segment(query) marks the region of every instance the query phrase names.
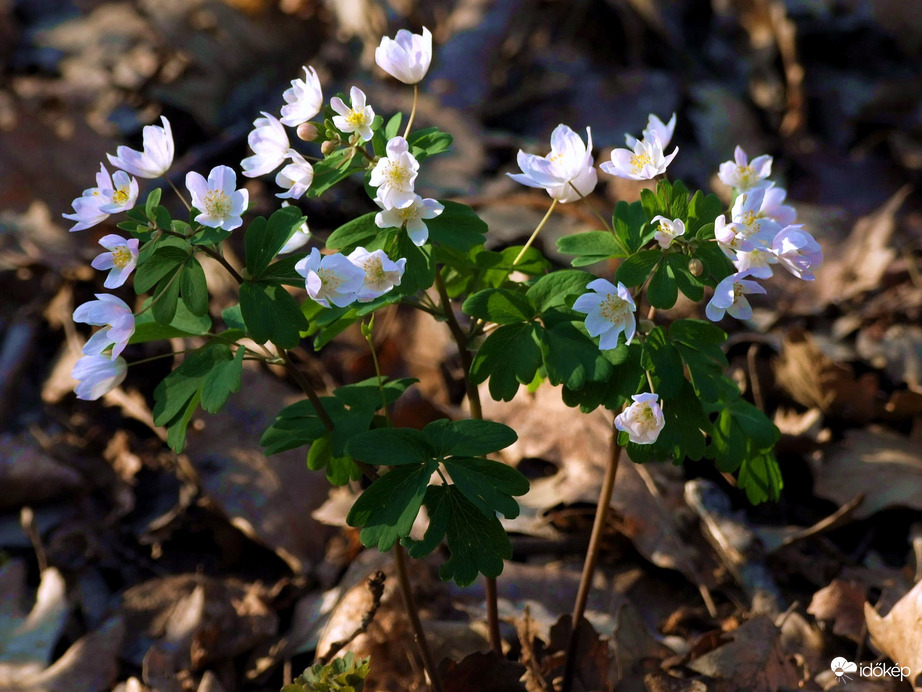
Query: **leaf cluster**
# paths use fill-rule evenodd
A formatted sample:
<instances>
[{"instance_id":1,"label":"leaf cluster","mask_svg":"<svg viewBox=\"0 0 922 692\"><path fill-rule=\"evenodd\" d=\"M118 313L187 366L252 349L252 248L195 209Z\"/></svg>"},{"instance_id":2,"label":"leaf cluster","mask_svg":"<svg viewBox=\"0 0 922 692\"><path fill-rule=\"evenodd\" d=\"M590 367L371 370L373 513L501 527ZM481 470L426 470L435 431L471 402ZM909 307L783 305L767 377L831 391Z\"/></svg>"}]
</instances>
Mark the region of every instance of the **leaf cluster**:
<instances>
[{"instance_id":1,"label":"leaf cluster","mask_svg":"<svg viewBox=\"0 0 922 692\"><path fill-rule=\"evenodd\" d=\"M338 657L326 664L317 663L307 669L291 683L284 686L280 692L363 692L365 679L370 671L370 658L356 659L354 652L348 652L342 657Z\"/></svg>"}]
</instances>

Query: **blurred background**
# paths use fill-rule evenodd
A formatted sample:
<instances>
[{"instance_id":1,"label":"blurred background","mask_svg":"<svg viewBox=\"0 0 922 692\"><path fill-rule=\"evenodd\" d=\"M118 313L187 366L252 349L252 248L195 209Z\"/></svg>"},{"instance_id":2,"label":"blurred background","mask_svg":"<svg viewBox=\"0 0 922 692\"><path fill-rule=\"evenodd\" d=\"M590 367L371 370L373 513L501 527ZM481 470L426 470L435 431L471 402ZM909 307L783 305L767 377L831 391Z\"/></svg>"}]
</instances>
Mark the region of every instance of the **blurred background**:
<instances>
[{"instance_id":1,"label":"blurred background","mask_svg":"<svg viewBox=\"0 0 922 692\"><path fill-rule=\"evenodd\" d=\"M180 187L186 171L240 163L253 120L263 111L279 114L283 91L308 63L319 72L326 98L360 85L379 114L409 110L412 92L374 67L373 53L382 35L427 26L434 34L435 60L422 88L417 126L437 125L455 136L454 153L425 163L418 185L428 195L472 204L488 223L492 246L522 243L548 208L549 197L508 180L518 149L545 155L557 123L592 132L597 164L645 125L649 114L678 116L672 177L730 200L715 173L738 143L749 155L772 154L773 176L825 251L825 263L812 284L776 276L750 324L729 323L731 361L743 389L772 415L784 434L778 453L787 479L781 504L746 510L750 521L775 527L806 527L864 495L848 512L851 527L782 560L775 573L789 598L808 602L848 566L856 589L848 606L858 613L868 591L918 575L922 513L922 273L922 1L906 0L0 0L0 594L0 673L26 689L143 689L278 690L288 660L304 667L327 620L317 620L322 594L357 583L374 567L342 524L345 502L303 467L303 455L264 458L257 447L259 433L291 390L268 370L248 373L248 400L195 423L187 455L171 455L150 420L151 389L170 368L165 360L132 369L124 386L99 402L76 402L69 373L86 333L71 322L72 309L102 290L103 275L88 266L118 218L74 235L62 218L118 144L139 148L141 127L169 117L178 149L171 179ZM409 422L462 414L456 359L443 333L396 314L380 345L387 370L420 378L420 393L403 414ZM651 632L684 601L696 600L695 579L718 585L719 558L688 571L630 519L643 485L627 482L617 508L630 544L610 546L618 560L680 571L690 582L656 573L674 589L671 597L638 594ZM348 182L320 199L300 203L318 238L373 207L359 183ZM348 334L316 359L305 349L304 366L319 383L332 385L369 376L370 362ZM555 236L593 228L594 217L583 205L565 205L538 243L556 262ZM41 582L49 614L35 636L5 650L2 641L28 612ZM601 211L638 198L640 185L602 175L592 203ZM656 481L682 512L681 482L698 474L721 483L737 507L746 505L719 473L695 466ZM545 522L592 501L596 487L573 488L534 510ZM456 622L458 605L423 576L433 620ZM275 207L272 177L246 181L257 214ZM526 454L535 477L560 472L567 462L546 451ZM396 667L378 689L415 689L413 666ZM60 665L65 650L90 638L79 670ZM582 523L558 518L556 539L588 531L584 506ZM232 289L209 275L218 311ZM818 648L867 637L859 625ZM452 630L444 653L462 658L461 635ZM166 352L146 344L127 353L135 360ZM536 572L511 577L541 590ZM183 612L190 619L172 633L166 623ZM358 577L343 577L350 564L363 564ZM522 524L522 535L551 540ZM694 306L679 304L676 314L694 314ZM760 537L779 549L778 533ZM402 627L397 616L382 631Z\"/></svg>"}]
</instances>

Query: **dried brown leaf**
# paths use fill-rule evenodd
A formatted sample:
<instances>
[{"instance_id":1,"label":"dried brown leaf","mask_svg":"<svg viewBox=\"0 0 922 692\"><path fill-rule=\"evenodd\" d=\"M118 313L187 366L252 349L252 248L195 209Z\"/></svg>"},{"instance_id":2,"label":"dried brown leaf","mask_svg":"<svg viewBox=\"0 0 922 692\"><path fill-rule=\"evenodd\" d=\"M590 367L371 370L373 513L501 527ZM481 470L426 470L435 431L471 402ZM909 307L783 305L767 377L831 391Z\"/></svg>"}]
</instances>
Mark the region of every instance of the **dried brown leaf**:
<instances>
[{"instance_id":1,"label":"dried brown leaf","mask_svg":"<svg viewBox=\"0 0 922 692\"><path fill-rule=\"evenodd\" d=\"M847 637L858 643L864 638L864 604L866 597L866 588L856 581L837 578L814 594L807 611L819 621L832 622L832 632L837 635Z\"/></svg>"},{"instance_id":2,"label":"dried brown leaf","mask_svg":"<svg viewBox=\"0 0 922 692\"><path fill-rule=\"evenodd\" d=\"M864 613L872 644L898 666L908 667L913 676L910 681L916 690L922 690L922 580L894 605L887 615L882 616L869 604L865 604Z\"/></svg>"},{"instance_id":3,"label":"dried brown leaf","mask_svg":"<svg viewBox=\"0 0 922 692\"><path fill-rule=\"evenodd\" d=\"M475 689L481 692L517 692L526 690L520 679L525 672L525 666L508 660L491 651L487 653L476 652L469 655L457 663L448 659L441 664L439 672L445 692L468 692Z\"/></svg>"}]
</instances>

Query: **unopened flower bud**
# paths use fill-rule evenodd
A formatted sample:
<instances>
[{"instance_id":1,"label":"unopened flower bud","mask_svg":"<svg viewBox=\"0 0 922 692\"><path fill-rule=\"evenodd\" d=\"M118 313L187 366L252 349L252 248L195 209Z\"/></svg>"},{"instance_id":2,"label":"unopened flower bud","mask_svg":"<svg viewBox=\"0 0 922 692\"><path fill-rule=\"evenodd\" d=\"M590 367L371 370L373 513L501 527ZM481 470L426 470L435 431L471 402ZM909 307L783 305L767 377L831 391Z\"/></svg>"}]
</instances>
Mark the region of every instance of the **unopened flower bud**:
<instances>
[{"instance_id":1,"label":"unopened flower bud","mask_svg":"<svg viewBox=\"0 0 922 692\"><path fill-rule=\"evenodd\" d=\"M321 151L324 156L328 156L335 150L337 146L337 142L330 140L325 140L321 146Z\"/></svg>"},{"instance_id":2,"label":"unopened flower bud","mask_svg":"<svg viewBox=\"0 0 922 692\"><path fill-rule=\"evenodd\" d=\"M697 277L702 275L704 269L703 264L700 259L696 258L689 259L688 268L689 272L693 275Z\"/></svg>"},{"instance_id":3,"label":"unopened flower bud","mask_svg":"<svg viewBox=\"0 0 922 692\"><path fill-rule=\"evenodd\" d=\"M305 122L298 125L296 132L299 139L303 141L313 141L317 138L319 133L317 128L313 123Z\"/></svg>"}]
</instances>

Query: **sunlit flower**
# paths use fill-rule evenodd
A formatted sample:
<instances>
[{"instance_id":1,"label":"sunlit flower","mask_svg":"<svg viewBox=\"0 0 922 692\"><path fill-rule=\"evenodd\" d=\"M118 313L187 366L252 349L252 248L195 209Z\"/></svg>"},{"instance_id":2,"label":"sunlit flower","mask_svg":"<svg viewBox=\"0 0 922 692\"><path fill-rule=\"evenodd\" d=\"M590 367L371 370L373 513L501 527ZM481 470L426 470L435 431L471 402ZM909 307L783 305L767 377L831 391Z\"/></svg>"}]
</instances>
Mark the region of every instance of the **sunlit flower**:
<instances>
[{"instance_id":1,"label":"sunlit flower","mask_svg":"<svg viewBox=\"0 0 922 692\"><path fill-rule=\"evenodd\" d=\"M305 80L297 79L291 81L291 87L283 92L282 96L286 103L281 109L280 123L290 127L295 127L310 120L319 113L323 103L323 96L319 78L313 67L304 66Z\"/></svg>"},{"instance_id":2,"label":"sunlit flower","mask_svg":"<svg viewBox=\"0 0 922 692\"><path fill-rule=\"evenodd\" d=\"M405 268L406 258L400 258L395 262L389 259L383 250L368 251L362 247L358 247L346 258L354 265L361 268L365 274L363 286L357 293L356 298L359 302L369 302L388 292L395 286L400 285Z\"/></svg>"},{"instance_id":3,"label":"sunlit flower","mask_svg":"<svg viewBox=\"0 0 922 692\"><path fill-rule=\"evenodd\" d=\"M588 144L584 144L580 137L566 125L560 123L551 134L551 152L544 157L528 154L520 150L517 156L517 163L523 172L519 174L506 173L514 180L529 187L545 189L552 198L564 203L576 201L590 194L597 184L597 174L594 168L594 160L591 153L592 145L591 131L587 126L587 138Z\"/></svg>"},{"instance_id":4,"label":"sunlit flower","mask_svg":"<svg viewBox=\"0 0 922 692\"><path fill-rule=\"evenodd\" d=\"M771 174L772 157L768 155L762 155L757 157L750 163L746 154L741 147L737 146L734 152L734 161L727 161L719 165L718 177L723 183L740 191L745 191L757 186L762 185L764 180Z\"/></svg>"},{"instance_id":5,"label":"sunlit flower","mask_svg":"<svg viewBox=\"0 0 922 692\"><path fill-rule=\"evenodd\" d=\"M822 264L823 258L821 247L812 235L802 230L802 225L790 225L781 230L774 238L772 244L772 250L778 261L783 267L797 277L806 280L815 280L812 269Z\"/></svg>"},{"instance_id":6,"label":"sunlit flower","mask_svg":"<svg viewBox=\"0 0 922 692\"><path fill-rule=\"evenodd\" d=\"M669 122L665 124L654 114L649 114L647 126L642 133L642 139L648 141L652 141L654 137L658 139L663 149L665 149L671 141L676 123L676 114L673 113ZM637 139L626 133L625 137L626 143L629 148L633 149Z\"/></svg>"},{"instance_id":7,"label":"sunlit flower","mask_svg":"<svg viewBox=\"0 0 922 692\"><path fill-rule=\"evenodd\" d=\"M164 174L172 164L175 148L170 124L165 116L161 116L163 127L152 125L145 126L142 130L143 151L139 152L124 146L117 146L116 155L107 154L110 164L130 174L144 178L157 178Z\"/></svg>"},{"instance_id":8,"label":"sunlit flower","mask_svg":"<svg viewBox=\"0 0 922 692\"><path fill-rule=\"evenodd\" d=\"M342 132L348 134L356 131L365 142L372 140L373 134L371 127L375 114L371 106L366 106L366 96L362 90L354 86L350 89L351 107L347 107L340 97L333 97L330 102L330 107L339 114L332 118L334 126Z\"/></svg>"},{"instance_id":9,"label":"sunlit flower","mask_svg":"<svg viewBox=\"0 0 922 692\"><path fill-rule=\"evenodd\" d=\"M71 376L78 381L75 391L77 398L84 400L94 400L98 399L119 385L125 378L127 371L127 363L122 357L111 358L103 355L86 355L79 359L72 370Z\"/></svg>"},{"instance_id":10,"label":"sunlit flower","mask_svg":"<svg viewBox=\"0 0 922 692\"><path fill-rule=\"evenodd\" d=\"M112 177L103 164L96 176L96 187L86 189L81 196L72 202L75 213L62 215L63 217L78 222L69 230L73 232L89 228L102 222L111 214L129 210L135 205L139 192L137 180L123 171L116 171Z\"/></svg>"},{"instance_id":11,"label":"sunlit flower","mask_svg":"<svg viewBox=\"0 0 922 692\"><path fill-rule=\"evenodd\" d=\"M658 242L659 246L664 249L669 247L676 238L684 235L686 230L684 222L680 219L673 219L671 220L664 216L658 215L652 219L651 223L658 223L657 230L654 235L654 239Z\"/></svg>"},{"instance_id":12,"label":"sunlit flower","mask_svg":"<svg viewBox=\"0 0 922 692\"><path fill-rule=\"evenodd\" d=\"M654 393L643 393L631 396L634 402L615 418L615 426L618 430L627 432L631 442L638 444L651 444L656 441L665 424L662 408L658 402L659 396Z\"/></svg>"},{"instance_id":13,"label":"sunlit flower","mask_svg":"<svg viewBox=\"0 0 922 692\"><path fill-rule=\"evenodd\" d=\"M769 218L777 222L782 226L792 225L796 218L796 210L791 206L782 204L786 197L786 190L771 183L764 190L763 198L759 213L760 216Z\"/></svg>"},{"instance_id":14,"label":"sunlit flower","mask_svg":"<svg viewBox=\"0 0 922 692\"><path fill-rule=\"evenodd\" d=\"M624 332L627 344L631 344L636 328L636 322L634 314L636 307L631 295L620 281L617 287L605 279L600 278L588 283L587 288L594 292L586 293L577 298L572 308L587 315L585 322L587 330L592 337L600 336L599 349L604 350L617 348L619 333Z\"/></svg>"},{"instance_id":15,"label":"sunlit flower","mask_svg":"<svg viewBox=\"0 0 922 692\"><path fill-rule=\"evenodd\" d=\"M422 35L412 33L406 30L399 30L394 40L384 36L375 51L375 61L385 72L406 84L414 84L420 82L426 74L429 68L432 56L432 37L430 31L424 27Z\"/></svg>"},{"instance_id":16,"label":"sunlit flower","mask_svg":"<svg viewBox=\"0 0 922 692\"><path fill-rule=\"evenodd\" d=\"M782 227L777 221L762 214L763 202L766 188L760 186L741 193L734 202L731 212L731 221L727 224L721 215L715 222L715 237L726 251L739 252L749 252L756 249L768 249L775 235Z\"/></svg>"},{"instance_id":17,"label":"sunlit flower","mask_svg":"<svg viewBox=\"0 0 922 692\"><path fill-rule=\"evenodd\" d=\"M766 294L765 288L757 283L746 278L751 274L747 271L742 271L729 276L722 280L715 288L713 297L706 306L706 316L712 321L720 321L727 312L734 318L742 320L750 319L753 314L751 306L745 296L747 294Z\"/></svg>"},{"instance_id":18,"label":"sunlit flower","mask_svg":"<svg viewBox=\"0 0 922 692\"><path fill-rule=\"evenodd\" d=\"M378 196L374 200L382 210L375 215L375 223L380 228L402 227L405 223L410 240L417 246L423 245L428 239L429 232L424 220L434 218L441 214L445 206L433 199L415 195L413 202L408 206L400 208L387 208Z\"/></svg>"},{"instance_id":19,"label":"sunlit flower","mask_svg":"<svg viewBox=\"0 0 922 692\"><path fill-rule=\"evenodd\" d=\"M73 321L104 327L91 336L83 348L84 355L101 355L111 344L113 360L123 351L135 329L135 319L131 309L125 302L115 296L107 294L96 294L97 300L88 302L78 307L73 314Z\"/></svg>"},{"instance_id":20,"label":"sunlit flower","mask_svg":"<svg viewBox=\"0 0 922 692\"><path fill-rule=\"evenodd\" d=\"M139 239L127 239L115 234L109 234L99 239L99 244L108 251L100 254L92 261L91 266L99 270L110 270L104 284L106 288L116 288L122 286L136 266L138 255Z\"/></svg>"},{"instance_id":21,"label":"sunlit flower","mask_svg":"<svg viewBox=\"0 0 922 692\"><path fill-rule=\"evenodd\" d=\"M340 253L323 256L315 246L308 256L299 261L295 266L295 270L305 278L305 285L308 295L319 304L328 308L332 305L344 307L355 301L358 293L362 290L366 272L362 268L355 265L345 256Z\"/></svg>"},{"instance_id":22,"label":"sunlit flower","mask_svg":"<svg viewBox=\"0 0 922 692\"><path fill-rule=\"evenodd\" d=\"M612 175L637 180L648 180L664 173L671 162L678 153L678 146L668 155L664 155L664 146L655 134L650 139L636 140L631 149L614 149L611 154L611 161L602 163L600 167L603 171Z\"/></svg>"},{"instance_id":23,"label":"sunlit flower","mask_svg":"<svg viewBox=\"0 0 922 692\"><path fill-rule=\"evenodd\" d=\"M400 208L412 205L418 196L414 191L414 186L420 164L409 151L407 142L402 136L396 136L388 141L386 148L387 156L380 159L372 171L369 182L370 186L377 188L377 195L385 209Z\"/></svg>"},{"instance_id":24,"label":"sunlit flower","mask_svg":"<svg viewBox=\"0 0 922 692\"><path fill-rule=\"evenodd\" d=\"M312 165L299 153L291 151L292 162L282 168L276 176L276 184L287 191L275 194L277 198L298 199L305 194L313 181L314 171Z\"/></svg>"},{"instance_id":25,"label":"sunlit flower","mask_svg":"<svg viewBox=\"0 0 922 692\"><path fill-rule=\"evenodd\" d=\"M186 186L191 195L193 207L201 212L195 217L195 221L205 226L230 231L242 225L242 215L248 205L248 191L244 189L236 190L236 172L229 167L223 165L212 168L207 180L200 174L191 170L186 176Z\"/></svg>"},{"instance_id":26,"label":"sunlit flower","mask_svg":"<svg viewBox=\"0 0 922 692\"><path fill-rule=\"evenodd\" d=\"M757 248L751 251L745 252L736 252L733 263L738 272L742 272L746 271L754 278L763 279L771 277L773 273L771 266L779 261L770 249Z\"/></svg>"},{"instance_id":27,"label":"sunlit flower","mask_svg":"<svg viewBox=\"0 0 922 692\"><path fill-rule=\"evenodd\" d=\"M254 155L241 160L241 167L245 177L256 177L270 173L280 166L289 156L292 151L286 130L282 123L271 114L262 111L264 117L254 120L254 129L248 134L248 143Z\"/></svg>"}]
</instances>

